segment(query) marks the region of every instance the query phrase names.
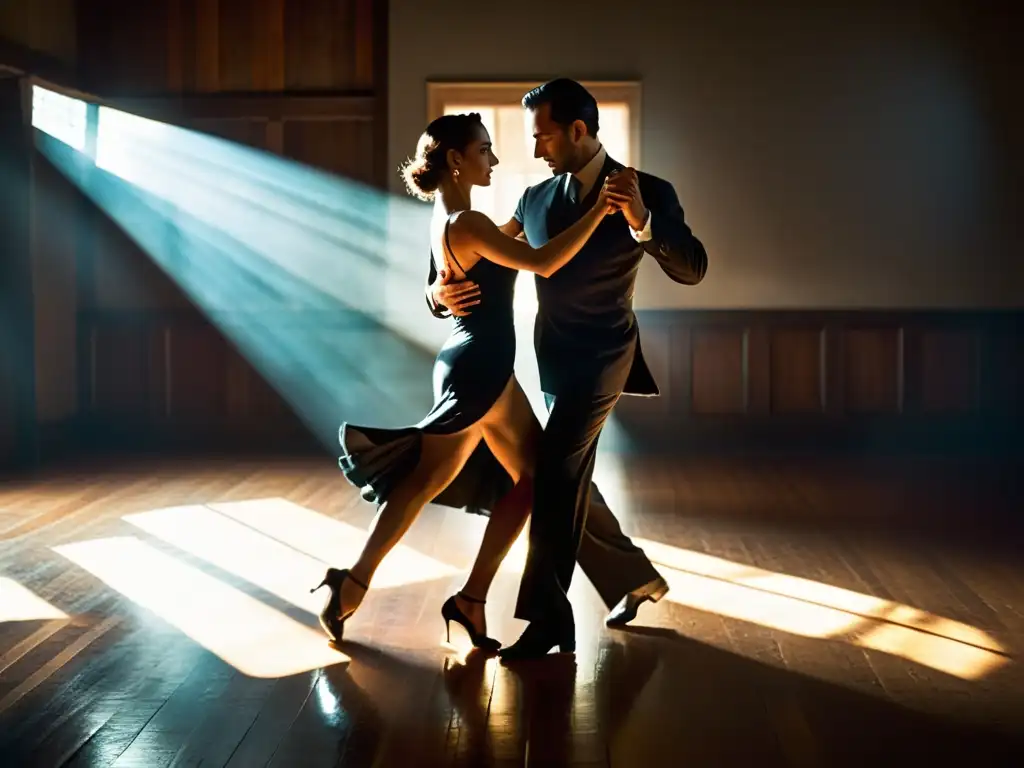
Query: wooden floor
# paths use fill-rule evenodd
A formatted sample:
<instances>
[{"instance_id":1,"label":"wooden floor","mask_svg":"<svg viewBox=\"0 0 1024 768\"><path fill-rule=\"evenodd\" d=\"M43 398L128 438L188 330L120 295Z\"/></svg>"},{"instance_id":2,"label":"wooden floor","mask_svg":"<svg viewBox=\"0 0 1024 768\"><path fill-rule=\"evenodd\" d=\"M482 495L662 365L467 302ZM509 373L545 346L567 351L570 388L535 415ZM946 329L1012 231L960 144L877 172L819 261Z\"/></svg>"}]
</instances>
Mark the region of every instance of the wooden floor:
<instances>
[{"instance_id":1,"label":"wooden floor","mask_svg":"<svg viewBox=\"0 0 1024 768\"><path fill-rule=\"evenodd\" d=\"M613 508L673 587L660 604L644 606L632 630L607 630L594 590L578 572L572 588L580 643L575 657L555 656L514 669L467 652L461 631L446 645L438 609L471 562L484 521L431 506L387 562L348 631L344 654L327 647L315 620L321 597L308 594L327 563L344 567L359 547L373 513L325 459L135 459L68 466L0 485L0 766L427 766L544 765L631 766L815 766L924 765L944 756L970 766L1024 765L1024 719L1024 571L1012 522L1024 509L1019 468L884 460L625 459L604 455L596 478ZM517 545L496 582L488 607L491 634L511 642L524 625L510 616L524 550Z\"/></svg>"}]
</instances>

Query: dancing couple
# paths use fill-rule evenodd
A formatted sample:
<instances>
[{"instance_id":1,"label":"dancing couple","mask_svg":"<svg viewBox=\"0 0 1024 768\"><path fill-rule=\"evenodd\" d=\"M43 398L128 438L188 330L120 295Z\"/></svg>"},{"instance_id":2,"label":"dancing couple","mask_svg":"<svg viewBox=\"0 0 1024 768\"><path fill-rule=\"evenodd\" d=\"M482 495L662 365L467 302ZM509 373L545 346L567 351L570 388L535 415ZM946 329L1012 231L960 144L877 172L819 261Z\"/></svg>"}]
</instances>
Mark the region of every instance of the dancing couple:
<instances>
[{"instance_id":1,"label":"dancing couple","mask_svg":"<svg viewBox=\"0 0 1024 768\"><path fill-rule=\"evenodd\" d=\"M669 588L640 548L625 535L592 480L599 433L621 394L658 395L658 389L644 361L631 299L642 254L651 254L673 282L692 286L704 279L707 252L689 228L672 185L662 179L626 168L607 155L598 138L598 104L578 82L558 78L527 93L522 102L533 118L536 157L546 160L553 177L524 191L512 220L500 226L470 207L472 187L488 185L498 160L479 114L444 115L429 124L403 174L410 193L435 205L430 229L431 257L426 289L428 306L435 317L452 316L452 332L436 357L433 373L434 408L417 424L396 430L343 424L339 432L342 472L380 510L359 559L346 570L329 568L320 587L330 588L319 621L333 642L341 641L345 621L357 609L379 564L429 502L489 516L477 558L462 589L442 604L442 618L463 625L475 647L496 651L507 661L575 650L575 624L567 594L576 561L611 610L605 624L621 627L633 619L643 601L657 602ZM520 638L507 648L486 634L485 601L496 571L530 515L529 549L514 615L530 623ZM549 418L543 429L515 377L514 285L519 269L537 274L536 355Z\"/></svg>"}]
</instances>

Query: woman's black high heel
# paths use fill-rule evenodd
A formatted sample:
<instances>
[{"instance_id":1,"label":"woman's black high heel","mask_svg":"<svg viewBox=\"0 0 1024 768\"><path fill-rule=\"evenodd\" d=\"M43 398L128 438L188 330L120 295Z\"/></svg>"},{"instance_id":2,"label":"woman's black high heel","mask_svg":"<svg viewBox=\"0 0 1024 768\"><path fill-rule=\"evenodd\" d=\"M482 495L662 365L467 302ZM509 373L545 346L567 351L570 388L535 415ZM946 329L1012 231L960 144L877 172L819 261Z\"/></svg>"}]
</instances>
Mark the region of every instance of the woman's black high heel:
<instances>
[{"instance_id":1,"label":"woman's black high heel","mask_svg":"<svg viewBox=\"0 0 1024 768\"><path fill-rule=\"evenodd\" d=\"M477 632L472 622L458 606L454 595L448 598L442 607L441 614L446 623L446 638L450 643L450 622L454 621L462 626L468 634L474 647L489 651L496 651L501 647L501 643L495 639ZM460 592L458 596L470 603L485 604L486 601L470 597Z\"/></svg>"},{"instance_id":2,"label":"woman's black high heel","mask_svg":"<svg viewBox=\"0 0 1024 768\"><path fill-rule=\"evenodd\" d=\"M327 586L331 591L319 615L320 624L334 643L340 643L342 639L344 623L355 611L355 607L347 612L344 616L340 615L341 599L341 591L345 580L349 579L366 591L369 587L353 576L348 569L341 570L329 567L321 583L309 592L314 593L323 586Z\"/></svg>"}]
</instances>

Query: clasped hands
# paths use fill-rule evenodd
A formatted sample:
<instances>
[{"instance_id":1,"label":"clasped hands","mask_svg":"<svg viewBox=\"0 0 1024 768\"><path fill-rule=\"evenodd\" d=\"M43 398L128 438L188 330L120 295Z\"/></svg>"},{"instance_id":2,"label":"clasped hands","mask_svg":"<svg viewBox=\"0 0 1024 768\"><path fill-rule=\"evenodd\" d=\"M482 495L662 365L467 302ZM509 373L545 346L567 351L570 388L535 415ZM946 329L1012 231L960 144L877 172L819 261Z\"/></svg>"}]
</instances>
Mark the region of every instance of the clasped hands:
<instances>
[{"instance_id":1,"label":"clasped hands","mask_svg":"<svg viewBox=\"0 0 1024 768\"><path fill-rule=\"evenodd\" d=\"M640 192L637 172L632 168L625 168L612 172L605 180L602 192L607 198L611 207L622 213L628 225L635 231L643 230L649 213L645 205Z\"/></svg>"}]
</instances>

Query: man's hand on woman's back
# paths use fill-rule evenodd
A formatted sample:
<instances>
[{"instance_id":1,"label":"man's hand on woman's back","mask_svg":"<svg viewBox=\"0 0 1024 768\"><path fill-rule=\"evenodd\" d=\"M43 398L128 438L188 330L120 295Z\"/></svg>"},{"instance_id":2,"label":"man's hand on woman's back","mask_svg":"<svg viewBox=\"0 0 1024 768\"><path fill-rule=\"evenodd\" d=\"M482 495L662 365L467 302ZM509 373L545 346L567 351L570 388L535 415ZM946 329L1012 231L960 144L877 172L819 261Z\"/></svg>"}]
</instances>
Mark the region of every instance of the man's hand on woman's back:
<instances>
[{"instance_id":1,"label":"man's hand on woman's back","mask_svg":"<svg viewBox=\"0 0 1024 768\"><path fill-rule=\"evenodd\" d=\"M436 305L446 307L455 316L466 316L472 313L468 308L480 304L480 292L478 284L469 280L453 282L449 270L443 268L438 274L438 278L431 286L431 295Z\"/></svg>"}]
</instances>

